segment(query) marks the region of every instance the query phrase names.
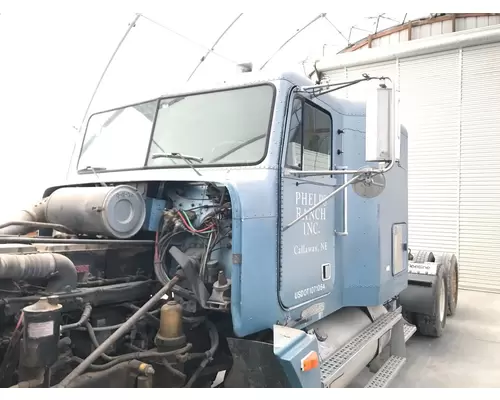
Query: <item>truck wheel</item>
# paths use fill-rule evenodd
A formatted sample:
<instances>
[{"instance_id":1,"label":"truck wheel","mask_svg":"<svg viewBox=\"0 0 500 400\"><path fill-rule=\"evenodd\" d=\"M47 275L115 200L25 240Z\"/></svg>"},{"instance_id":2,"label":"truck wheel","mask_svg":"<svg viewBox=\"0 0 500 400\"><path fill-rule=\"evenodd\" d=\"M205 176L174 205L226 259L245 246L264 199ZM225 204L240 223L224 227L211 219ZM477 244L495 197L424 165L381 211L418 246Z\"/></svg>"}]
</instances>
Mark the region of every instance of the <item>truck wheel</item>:
<instances>
[{"instance_id":1,"label":"truck wheel","mask_svg":"<svg viewBox=\"0 0 500 400\"><path fill-rule=\"evenodd\" d=\"M456 314L456 310L458 301L458 295L459 273L458 262L456 256L452 253L444 253L436 257L436 262L442 264L445 269L445 272L447 280L447 284L448 308L447 312L448 316L452 316Z\"/></svg>"},{"instance_id":2,"label":"truck wheel","mask_svg":"<svg viewBox=\"0 0 500 400\"><path fill-rule=\"evenodd\" d=\"M432 296L434 305L432 314L429 315L425 314L415 313L415 319L417 328L420 333L425 336L436 337L440 337L443 333L446 324L448 307L447 304L447 279L444 273L444 268L439 264L437 270L436 282L433 288Z\"/></svg>"},{"instance_id":3,"label":"truck wheel","mask_svg":"<svg viewBox=\"0 0 500 400\"><path fill-rule=\"evenodd\" d=\"M414 258L413 262L417 263L434 262L435 260L434 254L432 252L428 251L418 251Z\"/></svg>"}]
</instances>

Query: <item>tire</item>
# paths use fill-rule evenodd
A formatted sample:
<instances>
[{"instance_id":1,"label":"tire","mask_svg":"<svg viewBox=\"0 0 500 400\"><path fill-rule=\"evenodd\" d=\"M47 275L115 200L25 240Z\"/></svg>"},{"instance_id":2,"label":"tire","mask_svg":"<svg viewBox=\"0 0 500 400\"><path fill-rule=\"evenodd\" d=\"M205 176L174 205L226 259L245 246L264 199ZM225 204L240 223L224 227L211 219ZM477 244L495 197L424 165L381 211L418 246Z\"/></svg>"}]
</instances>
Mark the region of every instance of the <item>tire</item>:
<instances>
[{"instance_id":1,"label":"tire","mask_svg":"<svg viewBox=\"0 0 500 400\"><path fill-rule=\"evenodd\" d=\"M428 251L418 251L416 255L415 254L413 262L417 263L434 262L435 260L434 254L432 252Z\"/></svg>"},{"instance_id":2,"label":"tire","mask_svg":"<svg viewBox=\"0 0 500 400\"><path fill-rule=\"evenodd\" d=\"M415 314L415 320L417 328L420 334L431 337L441 337L444 331L446 325L448 305L447 296L448 291L447 288L447 277L444 272L442 265L437 265L437 271L436 282L433 288L432 294L434 307L431 315L418 313Z\"/></svg>"},{"instance_id":3,"label":"tire","mask_svg":"<svg viewBox=\"0 0 500 400\"><path fill-rule=\"evenodd\" d=\"M448 316L455 316L458 302L459 269L458 262L456 256L452 253L443 253L440 255L436 256L436 262L442 264L445 269L445 273L447 278L448 311L447 312Z\"/></svg>"}]
</instances>

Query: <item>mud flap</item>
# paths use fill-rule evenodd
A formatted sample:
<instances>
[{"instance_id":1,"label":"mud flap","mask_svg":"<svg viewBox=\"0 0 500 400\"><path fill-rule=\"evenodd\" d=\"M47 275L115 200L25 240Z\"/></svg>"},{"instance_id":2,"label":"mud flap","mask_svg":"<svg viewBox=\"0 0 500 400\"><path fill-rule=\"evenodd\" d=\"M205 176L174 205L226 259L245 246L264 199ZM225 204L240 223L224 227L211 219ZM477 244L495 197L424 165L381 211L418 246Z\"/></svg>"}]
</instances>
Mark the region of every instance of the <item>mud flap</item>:
<instances>
[{"instance_id":1,"label":"mud flap","mask_svg":"<svg viewBox=\"0 0 500 400\"><path fill-rule=\"evenodd\" d=\"M434 300L432 295L437 279L436 275L421 275L408 273L408 287L400 293L399 300L404 312L414 312L426 314L431 313L434 308Z\"/></svg>"},{"instance_id":2,"label":"mud flap","mask_svg":"<svg viewBox=\"0 0 500 400\"><path fill-rule=\"evenodd\" d=\"M403 309L403 314L405 318L409 322L416 325L419 333L425 336L435 337L439 337L443 334L446 323L447 305L447 282L444 270L443 265L435 262L425 262L423 263L409 263L408 286L399 296L400 303Z\"/></svg>"},{"instance_id":3,"label":"mud flap","mask_svg":"<svg viewBox=\"0 0 500 400\"><path fill-rule=\"evenodd\" d=\"M308 371L301 371L302 360L312 352L318 353L318 346L316 337L297 329L275 325L273 329L273 344L236 338L227 338L228 343L233 359L233 365L224 382L224 387L235 388L321 388L321 377L319 365Z\"/></svg>"},{"instance_id":4,"label":"mud flap","mask_svg":"<svg viewBox=\"0 0 500 400\"><path fill-rule=\"evenodd\" d=\"M279 360L275 355L272 344L236 338L227 338L228 345L232 354L233 364L224 381L224 388L290 388L289 384Z\"/></svg>"}]
</instances>

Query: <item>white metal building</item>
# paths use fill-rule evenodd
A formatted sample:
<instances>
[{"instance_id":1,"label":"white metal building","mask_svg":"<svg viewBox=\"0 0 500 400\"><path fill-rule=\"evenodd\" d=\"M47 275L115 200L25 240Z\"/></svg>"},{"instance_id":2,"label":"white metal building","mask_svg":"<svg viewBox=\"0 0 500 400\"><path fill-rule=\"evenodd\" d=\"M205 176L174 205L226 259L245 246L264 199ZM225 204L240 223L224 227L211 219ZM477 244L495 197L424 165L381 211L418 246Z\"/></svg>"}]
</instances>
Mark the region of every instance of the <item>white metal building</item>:
<instances>
[{"instance_id":1,"label":"white metal building","mask_svg":"<svg viewBox=\"0 0 500 400\"><path fill-rule=\"evenodd\" d=\"M420 249L456 253L460 264L460 288L482 291L500 292L500 16L479 17L468 14L452 22L464 28L457 32L447 33L447 20L428 22L425 32L438 32L437 36L394 44L396 37L403 38L404 29L390 33L394 39L371 38L371 42L376 48L367 49L369 40L357 44L361 51L348 51L317 63L317 69L325 74L329 81L342 81L360 78L362 73L390 76L395 82L398 90L401 122L409 131L409 217L410 247L413 252ZM360 84L336 93L351 99L363 99L367 86ZM418 32L412 31L413 39ZM384 39L388 45L381 45Z\"/></svg>"}]
</instances>

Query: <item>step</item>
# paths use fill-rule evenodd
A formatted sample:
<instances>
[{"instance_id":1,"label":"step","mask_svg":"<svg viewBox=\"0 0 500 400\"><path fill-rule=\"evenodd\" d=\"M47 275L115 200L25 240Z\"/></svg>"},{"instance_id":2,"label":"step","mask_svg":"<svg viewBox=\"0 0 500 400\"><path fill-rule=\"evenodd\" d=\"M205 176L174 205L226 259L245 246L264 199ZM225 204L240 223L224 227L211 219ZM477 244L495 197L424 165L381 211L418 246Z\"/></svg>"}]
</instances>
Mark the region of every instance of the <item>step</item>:
<instances>
[{"instance_id":1,"label":"step","mask_svg":"<svg viewBox=\"0 0 500 400\"><path fill-rule=\"evenodd\" d=\"M366 388L384 388L388 387L394 378L396 377L406 361L406 358L393 355L386 361L377 373L373 376L365 387Z\"/></svg>"},{"instance_id":2,"label":"step","mask_svg":"<svg viewBox=\"0 0 500 400\"><path fill-rule=\"evenodd\" d=\"M405 324L404 327L404 339L406 343L412 336L413 336L417 329L415 325L407 324Z\"/></svg>"},{"instance_id":3,"label":"step","mask_svg":"<svg viewBox=\"0 0 500 400\"><path fill-rule=\"evenodd\" d=\"M343 370L356 356L363 348L373 341L377 340L381 337L388 331L398 322L402 319L401 311L401 307L395 311L386 313L364 329L355 337L348 342L328 358L322 362L320 367L322 387L327 388L341 375Z\"/></svg>"}]
</instances>

